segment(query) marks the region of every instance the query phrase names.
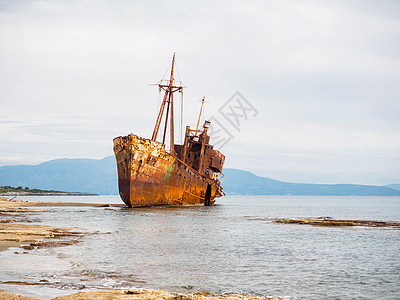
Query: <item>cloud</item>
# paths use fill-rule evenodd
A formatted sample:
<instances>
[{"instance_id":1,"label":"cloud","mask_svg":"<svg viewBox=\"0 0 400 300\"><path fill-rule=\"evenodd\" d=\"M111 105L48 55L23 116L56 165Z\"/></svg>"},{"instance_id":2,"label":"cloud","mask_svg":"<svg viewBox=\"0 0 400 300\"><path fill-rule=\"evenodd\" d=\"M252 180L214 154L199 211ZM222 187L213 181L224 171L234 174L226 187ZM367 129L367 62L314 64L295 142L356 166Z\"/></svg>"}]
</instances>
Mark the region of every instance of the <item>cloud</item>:
<instances>
[{"instance_id":1,"label":"cloud","mask_svg":"<svg viewBox=\"0 0 400 300\"><path fill-rule=\"evenodd\" d=\"M398 1L244 1L194 2L70 1L0 1L0 102L2 110L0 115L2 164L36 162L59 157L87 157L96 158L113 154L110 145L113 137L131 132L147 137L151 135L157 112L157 90L147 85L161 79L175 51L180 77L188 87L185 91L185 123L196 123L199 106L198 99L207 96L206 116L216 115L220 106L236 91L241 92L260 112L252 124L248 122L225 149L229 166L256 171L265 176L279 175L282 180L300 179L358 182L400 181L400 146L397 142L400 132L400 108L398 83L400 78L400 23ZM362 165L375 166L369 169Z\"/></svg>"}]
</instances>

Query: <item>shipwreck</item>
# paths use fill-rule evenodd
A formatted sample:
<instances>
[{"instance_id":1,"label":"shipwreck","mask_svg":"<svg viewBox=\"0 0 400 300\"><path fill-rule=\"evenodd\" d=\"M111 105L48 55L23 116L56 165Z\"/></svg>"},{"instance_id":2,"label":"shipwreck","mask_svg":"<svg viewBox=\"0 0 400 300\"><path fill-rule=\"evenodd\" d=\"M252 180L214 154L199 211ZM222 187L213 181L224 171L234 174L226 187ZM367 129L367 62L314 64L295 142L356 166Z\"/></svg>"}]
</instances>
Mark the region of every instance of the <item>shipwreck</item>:
<instances>
[{"instance_id":1,"label":"shipwreck","mask_svg":"<svg viewBox=\"0 0 400 300\"><path fill-rule=\"evenodd\" d=\"M137 207L159 205L202 205L206 206L213 205L216 198L224 195L221 185L223 165L226 157L210 144L210 137L207 133L211 123L206 120L202 129L198 129L204 101L204 97L202 102L196 128L192 129L186 125L183 144L174 144L174 93L178 92L183 93L183 83L174 79L175 53L172 60L170 76L169 80L162 80L157 84L163 96L156 122L151 139L140 137L134 134L117 137L113 140L118 172L118 183L120 196L124 203L130 207ZM166 144L167 128L169 124L169 150ZM158 136L162 137L161 141L157 140Z\"/></svg>"}]
</instances>

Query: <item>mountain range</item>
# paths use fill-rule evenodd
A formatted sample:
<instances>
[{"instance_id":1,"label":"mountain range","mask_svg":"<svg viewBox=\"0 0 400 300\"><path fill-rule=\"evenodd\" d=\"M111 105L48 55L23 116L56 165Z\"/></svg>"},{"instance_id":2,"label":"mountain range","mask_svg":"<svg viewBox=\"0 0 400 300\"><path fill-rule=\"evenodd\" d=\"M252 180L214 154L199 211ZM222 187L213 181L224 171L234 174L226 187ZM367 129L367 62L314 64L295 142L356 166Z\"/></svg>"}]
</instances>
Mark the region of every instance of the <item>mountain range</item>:
<instances>
[{"instance_id":1,"label":"mountain range","mask_svg":"<svg viewBox=\"0 0 400 300\"><path fill-rule=\"evenodd\" d=\"M49 161L36 165L20 165L4 166L0 167L0 186L28 187L49 190L60 190L70 192L81 192L101 194L118 194L117 173L115 158L112 156L101 159L58 159ZM264 177L260 177L250 172L236 169L225 168L223 172L225 176L223 184L225 194L248 195L358 195L365 196L369 195L380 196L400 196L400 184L393 184L386 186L360 185L350 184L326 184L292 183L278 181Z\"/></svg>"}]
</instances>

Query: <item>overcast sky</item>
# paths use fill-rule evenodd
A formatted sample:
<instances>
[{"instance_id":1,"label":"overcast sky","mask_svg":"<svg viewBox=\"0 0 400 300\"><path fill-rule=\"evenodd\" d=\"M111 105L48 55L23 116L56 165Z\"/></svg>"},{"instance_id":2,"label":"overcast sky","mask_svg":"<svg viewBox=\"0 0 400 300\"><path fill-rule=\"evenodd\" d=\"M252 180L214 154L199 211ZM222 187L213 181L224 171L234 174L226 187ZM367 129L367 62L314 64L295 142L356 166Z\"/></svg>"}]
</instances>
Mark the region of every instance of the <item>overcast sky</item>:
<instances>
[{"instance_id":1,"label":"overcast sky","mask_svg":"<svg viewBox=\"0 0 400 300\"><path fill-rule=\"evenodd\" d=\"M248 170L258 175L291 182L381 184L400 183L400 1L384 0L302 1L296 0L260 1L150 1L72 0L68 1L0 0L0 165L34 164L57 158L102 158L113 154L112 138L132 132L143 137L151 137L157 113L158 89L148 84L159 82L167 70L175 51L179 76L186 86L184 97L184 123L195 125L201 97L206 96L205 117L217 120L232 137L220 150L226 155L226 167ZM221 107L234 107L232 97L238 91L252 109L236 128L223 117Z\"/></svg>"}]
</instances>

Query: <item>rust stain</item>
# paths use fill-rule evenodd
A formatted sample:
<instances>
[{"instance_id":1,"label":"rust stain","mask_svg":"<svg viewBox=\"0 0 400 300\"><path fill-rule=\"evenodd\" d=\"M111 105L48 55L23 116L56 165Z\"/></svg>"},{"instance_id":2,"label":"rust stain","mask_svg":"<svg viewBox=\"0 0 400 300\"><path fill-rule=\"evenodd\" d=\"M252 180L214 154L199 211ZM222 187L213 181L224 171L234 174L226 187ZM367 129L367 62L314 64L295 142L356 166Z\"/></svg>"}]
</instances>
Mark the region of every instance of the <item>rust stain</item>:
<instances>
[{"instance_id":1,"label":"rust stain","mask_svg":"<svg viewBox=\"0 0 400 300\"><path fill-rule=\"evenodd\" d=\"M133 207L155 205L204 205L207 187L209 184L211 187L211 192L209 204L213 204L215 198L223 195L219 181L210 176L206 177L178 158L165 151L165 146L158 142L153 141L131 134L124 137L118 137L114 139L114 150L116 155L120 196L127 205ZM187 152L192 153L194 157L194 152Z\"/></svg>"}]
</instances>

